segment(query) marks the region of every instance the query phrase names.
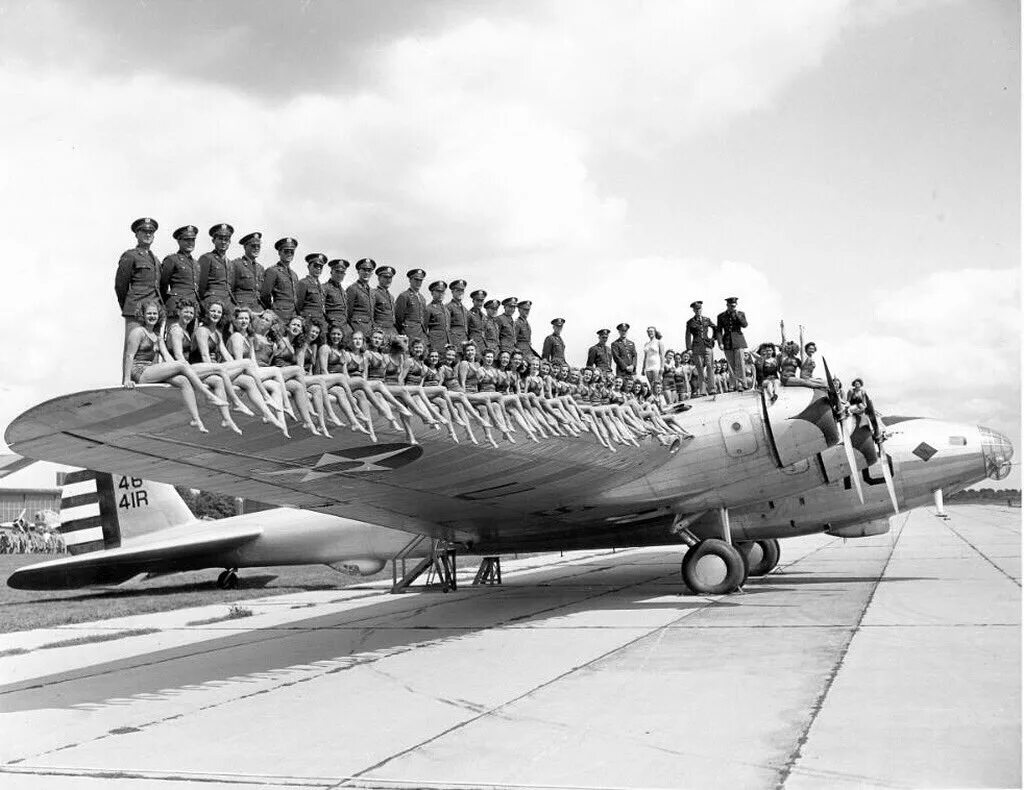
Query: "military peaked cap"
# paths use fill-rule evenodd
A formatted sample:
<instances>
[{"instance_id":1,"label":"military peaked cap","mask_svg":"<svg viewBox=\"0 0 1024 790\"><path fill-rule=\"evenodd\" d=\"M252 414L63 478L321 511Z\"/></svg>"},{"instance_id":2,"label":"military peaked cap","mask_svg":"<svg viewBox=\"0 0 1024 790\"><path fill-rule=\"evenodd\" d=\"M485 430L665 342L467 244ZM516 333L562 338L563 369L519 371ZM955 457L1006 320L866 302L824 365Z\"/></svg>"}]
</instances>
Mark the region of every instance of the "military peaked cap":
<instances>
[{"instance_id":1,"label":"military peaked cap","mask_svg":"<svg viewBox=\"0 0 1024 790\"><path fill-rule=\"evenodd\" d=\"M274 245L275 249L279 251L286 248L294 250L299 245L296 239L289 237L285 237L276 241Z\"/></svg>"},{"instance_id":2,"label":"military peaked cap","mask_svg":"<svg viewBox=\"0 0 1024 790\"><path fill-rule=\"evenodd\" d=\"M146 217L148 218L140 218L135 220L131 225L131 230L133 233L142 230L156 231L159 227L156 220Z\"/></svg>"},{"instance_id":3,"label":"military peaked cap","mask_svg":"<svg viewBox=\"0 0 1024 790\"><path fill-rule=\"evenodd\" d=\"M425 279L426 273L423 269L415 268L407 272L407 277L411 279Z\"/></svg>"},{"instance_id":4,"label":"military peaked cap","mask_svg":"<svg viewBox=\"0 0 1024 790\"><path fill-rule=\"evenodd\" d=\"M502 304L496 299L491 299L486 302L484 306L488 309L498 309Z\"/></svg>"},{"instance_id":5,"label":"military peaked cap","mask_svg":"<svg viewBox=\"0 0 1024 790\"><path fill-rule=\"evenodd\" d=\"M348 260L342 259L333 259L328 262L328 266L332 268L340 267L345 270L349 269L350 264Z\"/></svg>"},{"instance_id":6,"label":"military peaked cap","mask_svg":"<svg viewBox=\"0 0 1024 790\"><path fill-rule=\"evenodd\" d=\"M555 318L550 321L553 326L562 326L566 323L564 318Z\"/></svg>"},{"instance_id":7,"label":"military peaked cap","mask_svg":"<svg viewBox=\"0 0 1024 790\"><path fill-rule=\"evenodd\" d=\"M356 270L368 268L372 270L376 268L376 262L372 259L368 258L364 258L358 260L355 265Z\"/></svg>"},{"instance_id":8,"label":"military peaked cap","mask_svg":"<svg viewBox=\"0 0 1024 790\"><path fill-rule=\"evenodd\" d=\"M486 299L487 295L486 291L482 289L478 289L470 293L471 299Z\"/></svg>"},{"instance_id":9,"label":"military peaked cap","mask_svg":"<svg viewBox=\"0 0 1024 790\"><path fill-rule=\"evenodd\" d=\"M325 264L327 260L327 256L322 253L316 252L307 254L304 259L307 264L320 264L321 266Z\"/></svg>"},{"instance_id":10,"label":"military peaked cap","mask_svg":"<svg viewBox=\"0 0 1024 790\"><path fill-rule=\"evenodd\" d=\"M698 300L690 303L690 308L693 309L697 307L702 307L703 303L702 301Z\"/></svg>"},{"instance_id":11,"label":"military peaked cap","mask_svg":"<svg viewBox=\"0 0 1024 790\"><path fill-rule=\"evenodd\" d=\"M176 239L187 238L194 238L198 236L198 227L191 225L187 225L178 228L172 232L172 238Z\"/></svg>"},{"instance_id":12,"label":"military peaked cap","mask_svg":"<svg viewBox=\"0 0 1024 790\"><path fill-rule=\"evenodd\" d=\"M619 331L627 331L630 329L630 325L625 322L621 322L623 323L618 324L616 328Z\"/></svg>"},{"instance_id":13,"label":"military peaked cap","mask_svg":"<svg viewBox=\"0 0 1024 790\"><path fill-rule=\"evenodd\" d=\"M223 235L232 236L234 233L234 229L229 223L220 223L211 227L208 234L212 237L219 235Z\"/></svg>"},{"instance_id":14,"label":"military peaked cap","mask_svg":"<svg viewBox=\"0 0 1024 790\"><path fill-rule=\"evenodd\" d=\"M449 286L450 290L462 290L464 291L467 286L466 280L458 279L451 282Z\"/></svg>"},{"instance_id":15,"label":"military peaked cap","mask_svg":"<svg viewBox=\"0 0 1024 790\"><path fill-rule=\"evenodd\" d=\"M262 238L262 232L252 232L242 237L239 241L240 244L244 246L250 243L255 242L261 242Z\"/></svg>"},{"instance_id":16,"label":"military peaked cap","mask_svg":"<svg viewBox=\"0 0 1024 790\"><path fill-rule=\"evenodd\" d=\"M395 276L396 270L392 266L386 265L382 265L376 269L375 273L379 276Z\"/></svg>"},{"instance_id":17,"label":"military peaked cap","mask_svg":"<svg viewBox=\"0 0 1024 790\"><path fill-rule=\"evenodd\" d=\"M448 286L446 282L441 280L434 282L430 284L428 290L431 291L442 291L447 290Z\"/></svg>"},{"instance_id":18,"label":"military peaked cap","mask_svg":"<svg viewBox=\"0 0 1024 790\"><path fill-rule=\"evenodd\" d=\"M519 302L518 303L517 307L529 309L532 307L532 300L524 300Z\"/></svg>"},{"instance_id":19,"label":"military peaked cap","mask_svg":"<svg viewBox=\"0 0 1024 790\"><path fill-rule=\"evenodd\" d=\"M504 306L512 305L515 306L519 303L518 302L517 298L513 296L514 297L507 297L500 303Z\"/></svg>"}]
</instances>

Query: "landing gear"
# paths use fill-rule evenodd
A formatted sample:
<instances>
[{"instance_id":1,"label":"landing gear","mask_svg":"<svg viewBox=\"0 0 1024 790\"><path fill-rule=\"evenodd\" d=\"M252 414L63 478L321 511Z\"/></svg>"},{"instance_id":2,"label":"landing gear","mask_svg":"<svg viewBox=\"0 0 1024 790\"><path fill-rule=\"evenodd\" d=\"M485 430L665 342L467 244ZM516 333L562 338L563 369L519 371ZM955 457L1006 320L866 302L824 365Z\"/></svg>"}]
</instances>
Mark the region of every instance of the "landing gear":
<instances>
[{"instance_id":1,"label":"landing gear","mask_svg":"<svg viewBox=\"0 0 1024 790\"><path fill-rule=\"evenodd\" d=\"M226 590L237 588L238 584L237 569L226 569L218 576L216 584L219 589Z\"/></svg>"},{"instance_id":2,"label":"landing gear","mask_svg":"<svg viewBox=\"0 0 1024 790\"><path fill-rule=\"evenodd\" d=\"M747 568L743 556L734 546L720 539L710 538L701 541L687 551L682 560L681 569L683 580L692 591L698 594L715 595L733 592L741 587L746 577Z\"/></svg>"},{"instance_id":3,"label":"landing gear","mask_svg":"<svg viewBox=\"0 0 1024 790\"><path fill-rule=\"evenodd\" d=\"M736 546L744 556L749 568L749 575L755 577L767 575L777 566L780 558L780 547L777 539L766 539L741 543Z\"/></svg>"}]
</instances>

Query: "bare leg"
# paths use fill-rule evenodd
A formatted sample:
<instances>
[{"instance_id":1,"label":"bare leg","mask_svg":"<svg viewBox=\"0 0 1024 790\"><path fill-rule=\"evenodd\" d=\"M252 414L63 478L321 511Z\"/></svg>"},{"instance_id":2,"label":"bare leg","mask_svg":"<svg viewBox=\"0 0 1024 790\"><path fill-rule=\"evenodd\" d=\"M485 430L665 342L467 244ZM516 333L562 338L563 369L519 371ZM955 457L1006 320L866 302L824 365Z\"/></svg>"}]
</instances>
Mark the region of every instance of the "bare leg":
<instances>
[{"instance_id":1,"label":"bare leg","mask_svg":"<svg viewBox=\"0 0 1024 790\"><path fill-rule=\"evenodd\" d=\"M186 407L191 417L190 425L196 428L203 433L208 433L199 415L195 392L192 384L187 376L183 375L176 375L169 379L169 383L179 388Z\"/></svg>"}]
</instances>

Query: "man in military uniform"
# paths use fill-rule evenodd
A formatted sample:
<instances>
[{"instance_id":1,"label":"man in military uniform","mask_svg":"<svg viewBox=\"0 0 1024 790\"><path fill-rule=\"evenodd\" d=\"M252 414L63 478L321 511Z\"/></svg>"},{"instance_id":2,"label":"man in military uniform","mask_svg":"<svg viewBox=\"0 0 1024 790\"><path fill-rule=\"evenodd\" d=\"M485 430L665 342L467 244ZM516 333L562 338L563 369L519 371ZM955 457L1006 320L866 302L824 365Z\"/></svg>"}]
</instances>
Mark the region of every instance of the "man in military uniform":
<instances>
[{"instance_id":1,"label":"man in military uniform","mask_svg":"<svg viewBox=\"0 0 1024 790\"><path fill-rule=\"evenodd\" d=\"M396 271L392 266L384 265L376 269L378 284L373 293L373 307L372 324L374 330L381 329L385 335L385 344L389 344L397 335L395 316L395 300L389 289Z\"/></svg>"},{"instance_id":2,"label":"man in military uniform","mask_svg":"<svg viewBox=\"0 0 1024 790\"><path fill-rule=\"evenodd\" d=\"M484 337L484 344L483 349L493 351L496 357L499 351L500 332L498 311L502 304L496 299L491 299L486 302L484 306L486 312L483 331ZM479 354L482 356L482 349Z\"/></svg>"},{"instance_id":3,"label":"man in military uniform","mask_svg":"<svg viewBox=\"0 0 1024 790\"><path fill-rule=\"evenodd\" d=\"M606 329L600 329L597 333L599 339L597 343L589 348L586 365L588 368L592 367L606 373L611 373L612 369L612 355L607 343L608 338L610 334L610 330Z\"/></svg>"},{"instance_id":4,"label":"man in military uniform","mask_svg":"<svg viewBox=\"0 0 1024 790\"><path fill-rule=\"evenodd\" d=\"M619 336L611 345L611 352L615 367L616 376L631 377L636 376L637 354L635 344L627 336L630 325L624 322L616 326Z\"/></svg>"},{"instance_id":5,"label":"man in military uniform","mask_svg":"<svg viewBox=\"0 0 1024 790\"><path fill-rule=\"evenodd\" d=\"M407 272L410 287L398 295L395 304L395 325L398 333L406 335L409 339L411 348L412 341L418 339L426 341L426 332L425 323L427 302L421 291L427 273L422 269L416 268Z\"/></svg>"},{"instance_id":6,"label":"man in military uniform","mask_svg":"<svg viewBox=\"0 0 1024 790\"><path fill-rule=\"evenodd\" d=\"M426 307L426 328L430 349L438 351L443 356L445 349L450 343L450 314L443 302L443 298L448 286L444 280L431 283L429 287L432 300Z\"/></svg>"},{"instance_id":7,"label":"man in military uniform","mask_svg":"<svg viewBox=\"0 0 1024 790\"><path fill-rule=\"evenodd\" d=\"M331 259L327 264L330 271L330 277L323 287L325 311L328 327L340 327L347 338L350 333L346 293L342 283L346 272L350 265L348 261L343 259Z\"/></svg>"},{"instance_id":8,"label":"man in military uniform","mask_svg":"<svg viewBox=\"0 0 1024 790\"><path fill-rule=\"evenodd\" d=\"M197 264L192 255L199 230L194 226L188 225L176 229L172 234L179 247L178 251L165 257L160 268L160 295L166 307L168 321L176 320L178 314L177 307L179 300L191 302L198 306L197 277Z\"/></svg>"},{"instance_id":9,"label":"man in military uniform","mask_svg":"<svg viewBox=\"0 0 1024 790\"><path fill-rule=\"evenodd\" d=\"M714 374L713 350L717 335L717 330L711 320L702 315L702 301L698 300L689 304L695 315L686 322L685 333L685 340L686 350L691 352L692 360L697 372L697 395L706 395L718 392Z\"/></svg>"},{"instance_id":10,"label":"man in military uniform","mask_svg":"<svg viewBox=\"0 0 1024 790\"><path fill-rule=\"evenodd\" d=\"M291 268L298 242L293 238L287 237L276 241L274 246L279 256L279 261L266 270L260 292L261 304L274 311L284 325L296 315L296 297L298 282L298 277Z\"/></svg>"},{"instance_id":11,"label":"man in military uniform","mask_svg":"<svg viewBox=\"0 0 1024 790\"><path fill-rule=\"evenodd\" d=\"M541 357L542 359L551 363L560 365L565 363L565 345L564 341L561 337L561 333L565 323L565 318L556 318L551 321L552 329L552 333L544 339Z\"/></svg>"},{"instance_id":12,"label":"man in military uniform","mask_svg":"<svg viewBox=\"0 0 1024 790\"><path fill-rule=\"evenodd\" d=\"M460 279L451 282L449 286L451 298L446 306L449 312L449 323L450 343L461 352L462 343L468 339L468 311L462 301L467 285L466 281Z\"/></svg>"},{"instance_id":13,"label":"man in military uniform","mask_svg":"<svg viewBox=\"0 0 1024 790\"><path fill-rule=\"evenodd\" d=\"M515 330L513 314L517 308L518 300L516 297L509 297L501 301L504 312L496 318L499 333L498 342L499 352L507 351L511 354L515 349Z\"/></svg>"},{"instance_id":14,"label":"man in military uniform","mask_svg":"<svg viewBox=\"0 0 1024 790\"><path fill-rule=\"evenodd\" d=\"M209 232L215 249L200 256L198 263L199 274L197 288L200 301L205 304L214 299L220 299L225 307L225 312L229 313L234 305L233 286L233 268L226 256L234 231L233 227L226 223L220 223L210 228Z\"/></svg>"},{"instance_id":15,"label":"man in military uniform","mask_svg":"<svg viewBox=\"0 0 1024 790\"><path fill-rule=\"evenodd\" d=\"M470 294L472 305L467 314L467 329L468 339L473 342L480 357L485 347L484 329L487 318L483 308L487 295L486 290L478 289Z\"/></svg>"},{"instance_id":16,"label":"man in military uniform","mask_svg":"<svg viewBox=\"0 0 1024 790\"><path fill-rule=\"evenodd\" d=\"M262 236L261 232L252 232L242 237L239 242L243 248L243 255L230 263L233 271L233 293L236 304L240 307L245 307L253 311L259 311L260 290L264 276L264 267L256 260L261 250Z\"/></svg>"},{"instance_id":17,"label":"man in military uniform","mask_svg":"<svg viewBox=\"0 0 1024 790\"><path fill-rule=\"evenodd\" d=\"M125 321L125 343L132 328L142 325L136 314L139 305L143 300L151 298L161 301L160 292L160 263L151 249L158 223L153 218L140 218L131 223L131 231L136 235L137 245L121 254L115 276L115 293Z\"/></svg>"},{"instance_id":18,"label":"man in military uniform","mask_svg":"<svg viewBox=\"0 0 1024 790\"><path fill-rule=\"evenodd\" d=\"M529 360L539 356L532 346L532 328L528 320L529 313L532 307L532 301L528 300L518 301L517 308L519 314L514 323L516 349L522 353L524 360Z\"/></svg>"},{"instance_id":19,"label":"man in military uniform","mask_svg":"<svg viewBox=\"0 0 1024 790\"><path fill-rule=\"evenodd\" d=\"M296 286L295 307L296 313L303 318L320 326L322 335L326 331L327 325L324 289L320 279L328 258L322 253L310 253L305 256L308 271L307 275L299 280Z\"/></svg>"},{"instance_id":20,"label":"man in military uniform","mask_svg":"<svg viewBox=\"0 0 1024 790\"><path fill-rule=\"evenodd\" d=\"M730 376L736 391L745 391L743 352L748 347L742 330L748 326L744 312L737 310L738 297L729 297L725 300L726 310L717 315L716 326L720 349L723 351L730 370Z\"/></svg>"},{"instance_id":21,"label":"man in military uniform","mask_svg":"<svg viewBox=\"0 0 1024 790\"><path fill-rule=\"evenodd\" d=\"M358 279L346 289L349 322L352 332L361 331L368 341L370 336L373 317L373 295L370 280L377 266L373 259L364 258L357 261L355 265Z\"/></svg>"}]
</instances>

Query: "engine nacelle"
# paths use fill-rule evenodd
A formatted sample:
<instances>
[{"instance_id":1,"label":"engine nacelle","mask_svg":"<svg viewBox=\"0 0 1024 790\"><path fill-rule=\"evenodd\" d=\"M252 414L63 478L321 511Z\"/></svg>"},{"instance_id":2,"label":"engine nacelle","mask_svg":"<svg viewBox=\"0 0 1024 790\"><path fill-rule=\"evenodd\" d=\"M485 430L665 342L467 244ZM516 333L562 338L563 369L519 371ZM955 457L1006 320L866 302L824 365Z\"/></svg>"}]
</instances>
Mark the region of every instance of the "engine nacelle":
<instances>
[{"instance_id":1,"label":"engine nacelle","mask_svg":"<svg viewBox=\"0 0 1024 790\"><path fill-rule=\"evenodd\" d=\"M837 537L848 538L855 538L872 536L885 534L889 532L890 528L890 522L888 518L880 518L854 524L832 527L826 530L826 534Z\"/></svg>"},{"instance_id":2,"label":"engine nacelle","mask_svg":"<svg viewBox=\"0 0 1024 790\"><path fill-rule=\"evenodd\" d=\"M385 566L387 560L378 558L360 558L358 559L350 559L332 563L328 563L328 566L337 571L347 575L356 576L370 576L380 572Z\"/></svg>"}]
</instances>

